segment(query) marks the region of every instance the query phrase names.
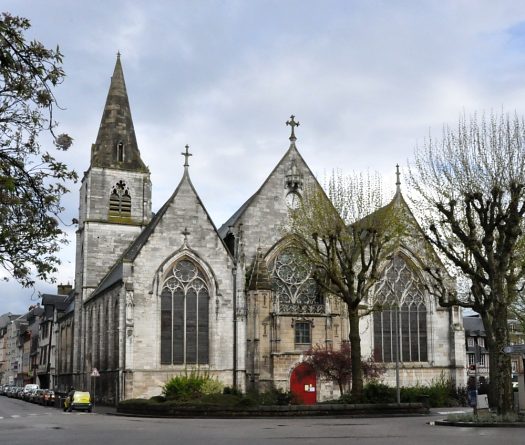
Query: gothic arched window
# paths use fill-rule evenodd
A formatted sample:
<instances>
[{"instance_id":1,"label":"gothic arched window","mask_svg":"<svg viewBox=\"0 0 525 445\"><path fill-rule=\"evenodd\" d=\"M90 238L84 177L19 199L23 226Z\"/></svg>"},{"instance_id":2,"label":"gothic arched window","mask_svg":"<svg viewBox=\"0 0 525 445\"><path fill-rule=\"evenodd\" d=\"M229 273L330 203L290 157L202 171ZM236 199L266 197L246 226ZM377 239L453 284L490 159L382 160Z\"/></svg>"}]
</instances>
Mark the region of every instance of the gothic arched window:
<instances>
[{"instance_id":1,"label":"gothic arched window","mask_svg":"<svg viewBox=\"0 0 525 445\"><path fill-rule=\"evenodd\" d=\"M123 162L124 160L124 146L123 142L120 141L117 145L117 161L119 162Z\"/></svg>"},{"instance_id":2,"label":"gothic arched window","mask_svg":"<svg viewBox=\"0 0 525 445\"><path fill-rule=\"evenodd\" d=\"M425 302L425 288L419 276L412 270L401 256L396 254L385 269L383 275L376 288L374 297L377 304L381 305L382 310L373 314L374 328L374 355L376 361L387 362L396 362L396 340L399 340L399 362L423 362L428 360L427 347L427 308Z\"/></svg>"},{"instance_id":3,"label":"gothic arched window","mask_svg":"<svg viewBox=\"0 0 525 445\"><path fill-rule=\"evenodd\" d=\"M125 183L121 179L113 188L110 196L109 203L109 216L112 217L127 218L131 217L131 197L128 189Z\"/></svg>"},{"instance_id":4,"label":"gothic arched window","mask_svg":"<svg viewBox=\"0 0 525 445\"><path fill-rule=\"evenodd\" d=\"M161 296L161 364L208 364L209 358L209 291L204 274L195 263L188 259L184 259L179 261L173 266L169 275L164 281Z\"/></svg>"},{"instance_id":5,"label":"gothic arched window","mask_svg":"<svg viewBox=\"0 0 525 445\"><path fill-rule=\"evenodd\" d=\"M304 259L294 253L293 248L288 247L278 254L270 268L272 276L273 287L275 292L278 312L295 314L300 313L312 313L319 314L324 313L325 309L324 300L321 292L311 275L311 266L306 263Z\"/></svg>"}]
</instances>

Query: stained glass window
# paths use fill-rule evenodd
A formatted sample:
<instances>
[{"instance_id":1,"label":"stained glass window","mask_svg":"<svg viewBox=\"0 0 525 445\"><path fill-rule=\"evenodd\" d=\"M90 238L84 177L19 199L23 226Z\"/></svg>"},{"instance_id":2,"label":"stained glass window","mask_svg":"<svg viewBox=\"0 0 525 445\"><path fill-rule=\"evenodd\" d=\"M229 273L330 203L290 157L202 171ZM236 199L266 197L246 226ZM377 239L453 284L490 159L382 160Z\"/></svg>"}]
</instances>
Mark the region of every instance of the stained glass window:
<instances>
[{"instance_id":1,"label":"stained glass window","mask_svg":"<svg viewBox=\"0 0 525 445\"><path fill-rule=\"evenodd\" d=\"M382 306L382 310L373 314L374 327L374 356L377 361L392 362L396 360L396 341L399 341L399 361L404 362L422 362L428 360L427 347L427 309L425 301L425 288L420 278L400 255L396 255L388 264L379 283L375 288L374 297L376 302Z\"/></svg>"},{"instance_id":2,"label":"stained glass window","mask_svg":"<svg viewBox=\"0 0 525 445\"><path fill-rule=\"evenodd\" d=\"M209 291L205 277L201 270L191 260L183 259L174 265L170 274L164 282L161 297L161 364L207 364L209 360Z\"/></svg>"}]
</instances>

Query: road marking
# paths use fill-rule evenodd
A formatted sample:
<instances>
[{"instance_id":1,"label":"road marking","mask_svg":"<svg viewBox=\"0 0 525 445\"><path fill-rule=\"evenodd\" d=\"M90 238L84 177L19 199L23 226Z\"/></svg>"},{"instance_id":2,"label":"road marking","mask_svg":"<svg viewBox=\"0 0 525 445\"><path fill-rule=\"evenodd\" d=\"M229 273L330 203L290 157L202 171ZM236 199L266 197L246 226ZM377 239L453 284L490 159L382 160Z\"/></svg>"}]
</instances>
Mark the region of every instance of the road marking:
<instances>
[{"instance_id":1,"label":"road marking","mask_svg":"<svg viewBox=\"0 0 525 445\"><path fill-rule=\"evenodd\" d=\"M10 417L14 418L18 418L21 416L19 415L13 415Z\"/></svg>"},{"instance_id":2,"label":"road marking","mask_svg":"<svg viewBox=\"0 0 525 445\"><path fill-rule=\"evenodd\" d=\"M441 415L452 414L465 414L468 412L466 411L448 411L444 412L436 412Z\"/></svg>"}]
</instances>

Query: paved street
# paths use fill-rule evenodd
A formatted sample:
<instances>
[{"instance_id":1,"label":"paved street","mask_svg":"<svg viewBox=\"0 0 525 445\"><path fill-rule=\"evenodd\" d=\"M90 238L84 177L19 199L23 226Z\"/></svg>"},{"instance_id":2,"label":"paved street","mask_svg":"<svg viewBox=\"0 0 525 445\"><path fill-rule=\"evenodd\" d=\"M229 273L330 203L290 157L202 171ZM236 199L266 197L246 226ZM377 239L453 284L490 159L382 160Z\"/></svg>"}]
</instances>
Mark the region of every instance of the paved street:
<instances>
[{"instance_id":1,"label":"paved street","mask_svg":"<svg viewBox=\"0 0 525 445\"><path fill-rule=\"evenodd\" d=\"M427 422L444 417L436 413L430 417L367 418L359 419L337 418L267 419L151 419L118 417L100 413L65 413L56 409L43 407L17 400L0 397L0 444L23 445L34 443L43 445L68 443L76 445L131 445L135 444L148 445L181 443L200 444L318 444L370 444L459 445L477 445L503 443L507 445L522 444L525 430L506 428L458 428L430 426Z\"/></svg>"}]
</instances>

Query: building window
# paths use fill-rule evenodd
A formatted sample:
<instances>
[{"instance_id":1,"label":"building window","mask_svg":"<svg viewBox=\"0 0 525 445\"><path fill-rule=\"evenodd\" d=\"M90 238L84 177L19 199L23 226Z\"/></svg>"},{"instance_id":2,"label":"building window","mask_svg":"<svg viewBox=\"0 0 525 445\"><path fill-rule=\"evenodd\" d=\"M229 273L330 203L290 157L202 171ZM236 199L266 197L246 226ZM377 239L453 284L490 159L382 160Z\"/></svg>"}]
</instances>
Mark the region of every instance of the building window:
<instances>
[{"instance_id":1,"label":"building window","mask_svg":"<svg viewBox=\"0 0 525 445\"><path fill-rule=\"evenodd\" d=\"M487 354L480 354L480 363L479 363L481 367L487 367L487 365L488 359Z\"/></svg>"},{"instance_id":2,"label":"building window","mask_svg":"<svg viewBox=\"0 0 525 445\"><path fill-rule=\"evenodd\" d=\"M207 364L209 360L209 292L207 282L203 273L190 259L183 259L175 264L163 285L161 296L161 364Z\"/></svg>"},{"instance_id":3,"label":"building window","mask_svg":"<svg viewBox=\"0 0 525 445\"><path fill-rule=\"evenodd\" d=\"M485 341L483 337L479 337L478 336L477 341L478 346L484 348L485 346Z\"/></svg>"},{"instance_id":4,"label":"building window","mask_svg":"<svg viewBox=\"0 0 525 445\"><path fill-rule=\"evenodd\" d=\"M117 145L117 161L119 162L123 162L124 160L124 146L123 142L120 141Z\"/></svg>"},{"instance_id":5,"label":"building window","mask_svg":"<svg viewBox=\"0 0 525 445\"><path fill-rule=\"evenodd\" d=\"M375 301L382 307L381 311L374 313L373 319L374 337L374 355L376 361L387 362L396 362L396 341L399 341L399 360L403 362L424 362L428 360L427 349L427 310L425 302L425 288L420 278L400 255L396 255L386 268L381 279L375 289Z\"/></svg>"},{"instance_id":6,"label":"building window","mask_svg":"<svg viewBox=\"0 0 525 445\"><path fill-rule=\"evenodd\" d=\"M297 322L297 320L294 324L295 332L295 345L311 345L311 327L312 327L310 322Z\"/></svg>"},{"instance_id":7,"label":"building window","mask_svg":"<svg viewBox=\"0 0 525 445\"><path fill-rule=\"evenodd\" d=\"M467 345L469 348L473 348L475 344L474 339L473 337L468 337L467 340Z\"/></svg>"},{"instance_id":8,"label":"building window","mask_svg":"<svg viewBox=\"0 0 525 445\"><path fill-rule=\"evenodd\" d=\"M131 199L130 195L129 190L126 185L123 181L119 181L113 188L110 196L109 205L109 217L126 218L131 217Z\"/></svg>"},{"instance_id":9,"label":"building window","mask_svg":"<svg viewBox=\"0 0 525 445\"><path fill-rule=\"evenodd\" d=\"M472 365L476 364L475 355L476 354L467 354L468 361L468 365Z\"/></svg>"},{"instance_id":10,"label":"building window","mask_svg":"<svg viewBox=\"0 0 525 445\"><path fill-rule=\"evenodd\" d=\"M324 299L320 290L311 275L311 266L301 258L289 247L280 252L273 262L270 268L272 272L272 282L276 297L279 313L303 313L323 314L325 311Z\"/></svg>"}]
</instances>

